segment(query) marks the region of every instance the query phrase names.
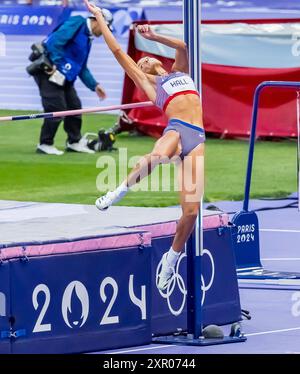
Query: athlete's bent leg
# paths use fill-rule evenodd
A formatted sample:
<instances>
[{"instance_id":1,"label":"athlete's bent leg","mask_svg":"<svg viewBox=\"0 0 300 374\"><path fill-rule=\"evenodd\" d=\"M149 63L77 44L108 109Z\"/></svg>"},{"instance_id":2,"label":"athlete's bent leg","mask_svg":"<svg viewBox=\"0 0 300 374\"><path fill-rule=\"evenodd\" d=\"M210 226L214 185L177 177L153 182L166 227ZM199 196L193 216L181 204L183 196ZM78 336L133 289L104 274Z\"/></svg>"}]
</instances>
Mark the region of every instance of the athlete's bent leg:
<instances>
[{"instance_id":1,"label":"athlete's bent leg","mask_svg":"<svg viewBox=\"0 0 300 374\"><path fill-rule=\"evenodd\" d=\"M96 200L96 205L99 210L106 210L110 206L121 200L128 192L131 187L138 183L144 178L151 174L151 173L157 165L164 163L169 163L174 155L178 154L179 144L179 134L174 131L170 131L157 141L151 153L142 157L130 173L124 182L113 191L110 191L105 195Z\"/></svg>"}]
</instances>

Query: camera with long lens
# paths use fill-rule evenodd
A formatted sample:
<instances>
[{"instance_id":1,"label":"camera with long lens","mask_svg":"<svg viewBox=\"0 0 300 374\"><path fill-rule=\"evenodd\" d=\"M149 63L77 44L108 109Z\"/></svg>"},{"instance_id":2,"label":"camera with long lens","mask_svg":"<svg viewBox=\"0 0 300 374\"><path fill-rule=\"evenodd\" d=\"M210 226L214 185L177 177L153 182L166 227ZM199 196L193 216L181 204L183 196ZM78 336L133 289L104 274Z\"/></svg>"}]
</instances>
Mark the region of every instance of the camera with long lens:
<instances>
[{"instance_id":1,"label":"camera with long lens","mask_svg":"<svg viewBox=\"0 0 300 374\"><path fill-rule=\"evenodd\" d=\"M46 55L46 51L41 43L38 43L31 46L32 52L29 57L29 59L32 63L26 69L29 75L35 75L41 72L45 72L47 74L51 73L53 70L53 65Z\"/></svg>"},{"instance_id":2,"label":"camera with long lens","mask_svg":"<svg viewBox=\"0 0 300 374\"><path fill-rule=\"evenodd\" d=\"M44 45L43 47L42 43L36 43L31 46L32 52L29 57L29 60L33 62L34 61L41 57L45 52Z\"/></svg>"}]
</instances>

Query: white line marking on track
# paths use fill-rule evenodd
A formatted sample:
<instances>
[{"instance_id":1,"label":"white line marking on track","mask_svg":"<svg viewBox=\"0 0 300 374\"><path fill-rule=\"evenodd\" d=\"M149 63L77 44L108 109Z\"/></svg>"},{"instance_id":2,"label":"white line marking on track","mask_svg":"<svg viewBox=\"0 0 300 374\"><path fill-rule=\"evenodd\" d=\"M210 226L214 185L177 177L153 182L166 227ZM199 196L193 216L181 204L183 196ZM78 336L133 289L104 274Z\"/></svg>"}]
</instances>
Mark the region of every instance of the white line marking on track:
<instances>
[{"instance_id":1,"label":"white line marking on track","mask_svg":"<svg viewBox=\"0 0 300 374\"><path fill-rule=\"evenodd\" d=\"M174 345L158 345L156 346L147 347L143 348L132 349L121 351L109 352L106 354L122 354L126 353L142 351L151 350L157 349L164 348L172 347ZM300 327L294 327L296 328L291 328L276 330L274 330L262 332L253 333L245 334L246 337L263 335L279 333L284 332L295 331L300 330Z\"/></svg>"},{"instance_id":2,"label":"white line marking on track","mask_svg":"<svg viewBox=\"0 0 300 374\"><path fill-rule=\"evenodd\" d=\"M279 279L262 279L264 280L258 279L239 279L238 282L242 284L252 284L269 285L288 286L292 286L299 287L300 285L300 279L294 279L296 278L290 279L286 279L283 278Z\"/></svg>"},{"instance_id":3,"label":"white line marking on track","mask_svg":"<svg viewBox=\"0 0 300 374\"><path fill-rule=\"evenodd\" d=\"M121 351L117 351L106 353L109 354L122 354L126 353L142 351L147 350L152 350L156 349L163 348L171 347L173 345L159 345L152 347L148 347L142 348L132 349Z\"/></svg>"},{"instance_id":4,"label":"white line marking on track","mask_svg":"<svg viewBox=\"0 0 300 374\"><path fill-rule=\"evenodd\" d=\"M300 352L287 351L286 354L300 354Z\"/></svg>"},{"instance_id":5,"label":"white line marking on track","mask_svg":"<svg viewBox=\"0 0 300 374\"><path fill-rule=\"evenodd\" d=\"M300 230L280 229L259 229L259 231L266 232L275 232L290 233L300 233Z\"/></svg>"},{"instance_id":6,"label":"white line marking on track","mask_svg":"<svg viewBox=\"0 0 300 374\"><path fill-rule=\"evenodd\" d=\"M261 260L270 261L300 261L300 257L296 258L261 258Z\"/></svg>"},{"instance_id":7,"label":"white line marking on track","mask_svg":"<svg viewBox=\"0 0 300 374\"><path fill-rule=\"evenodd\" d=\"M256 336L269 334L285 332L292 331L300 330L300 327L294 327L296 328L292 328L277 330L273 330L264 332L260 332L256 333L245 334L245 336Z\"/></svg>"}]
</instances>

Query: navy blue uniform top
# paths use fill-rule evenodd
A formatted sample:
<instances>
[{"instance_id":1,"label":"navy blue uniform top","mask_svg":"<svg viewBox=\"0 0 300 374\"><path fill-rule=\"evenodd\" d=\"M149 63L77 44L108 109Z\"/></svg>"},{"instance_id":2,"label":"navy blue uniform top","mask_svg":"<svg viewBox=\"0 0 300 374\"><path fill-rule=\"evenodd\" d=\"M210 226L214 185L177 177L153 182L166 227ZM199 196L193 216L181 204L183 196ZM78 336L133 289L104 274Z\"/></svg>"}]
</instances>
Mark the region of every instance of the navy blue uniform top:
<instances>
[{"instance_id":1,"label":"navy blue uniform top","mask_svg":"<svg viewBox=\"0 0 300 374\"><path fill-rule=\"evenodd\" d=\"M93 76L87 66L87 62L91 48L92 39L92 35L87 25L87 20L81 16L75 16L69 18L67 21L60 25L47 37L43 43L48 53L49 58L61 73L65 75L67 81L74 82L79 77L86 86L94 92L98 83Z\"/></svg>"}]
</instances>

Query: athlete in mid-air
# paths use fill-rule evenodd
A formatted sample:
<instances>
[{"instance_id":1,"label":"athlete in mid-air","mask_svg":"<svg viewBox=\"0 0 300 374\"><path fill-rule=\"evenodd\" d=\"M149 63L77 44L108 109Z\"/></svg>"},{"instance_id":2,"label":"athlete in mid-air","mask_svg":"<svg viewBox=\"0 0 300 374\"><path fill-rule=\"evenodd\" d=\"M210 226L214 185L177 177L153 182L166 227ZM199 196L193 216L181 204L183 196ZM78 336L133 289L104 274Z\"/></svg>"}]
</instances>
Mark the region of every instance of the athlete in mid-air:
<instances>
[{"instance_id":1,"label":"athlete in mid-air","mask_svg":"<svg viewBox=\"0 0 300 374\"><path fill-rule=\"evenodd\" d=\"M171 247L162 257L162 267L159 275L158 288L162 290L166 289L171 278L177 261L194 227L203 193L204 187L204 151L205 133L203 127L202 108L199 94L189 74L188 53L186 45L183 41L174 38L156 34L149 25L139 25L135 30L145 38L165 45L176 50L175 61L170 72L165 70L161 61L150 57L143 57L137 63L123 51L108 27L100 9L88 1L84 0L88 9L97 19L105 41L119 63L138 88L142 90L154 104L163 110L168 118L169 122L162 136L156 143L151 153L144 155L122 184L114 190L99 198L96 202L97 209L105 210L123 198L132 186L137 183L144 177L149 175L156 166L162 163L171 162L176 156L182 160L179 164L180 202L182 209L182 215L178 223L175 236Z\"/></svg>"}]
</instances>

